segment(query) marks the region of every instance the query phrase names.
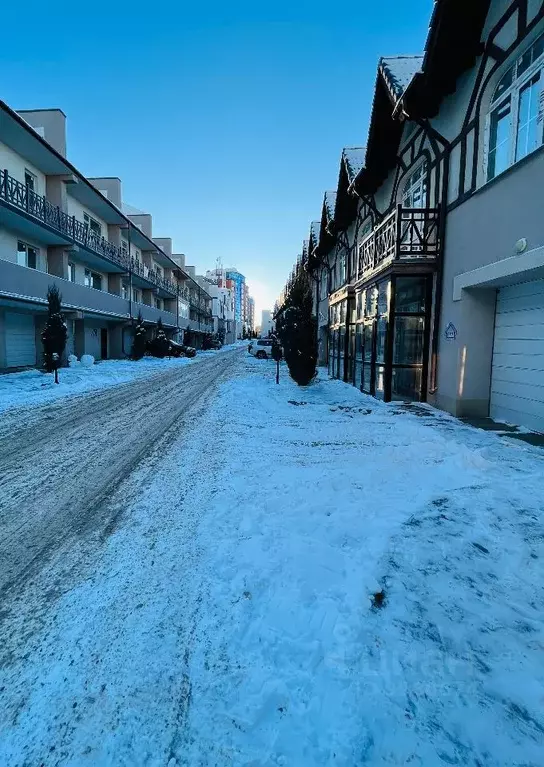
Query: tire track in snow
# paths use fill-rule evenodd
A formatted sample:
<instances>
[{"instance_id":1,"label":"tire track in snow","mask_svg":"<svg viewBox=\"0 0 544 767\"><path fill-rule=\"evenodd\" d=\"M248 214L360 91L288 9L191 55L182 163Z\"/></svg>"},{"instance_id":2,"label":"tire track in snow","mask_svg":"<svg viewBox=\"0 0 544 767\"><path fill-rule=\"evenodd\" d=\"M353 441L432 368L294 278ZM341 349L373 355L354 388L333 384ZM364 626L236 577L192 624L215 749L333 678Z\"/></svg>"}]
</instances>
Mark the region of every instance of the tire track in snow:
<instances>
[{"instance_id":1,"label":"tire track in snow","mask_svg":"<svg viewBox=\"0 0 544 767\"><path fill-rule=\"evenodd\" d=\"M67 539L104 522L100 510L105 498L184 412L207 393L221 375L229 370L240 354L237 350L205 359L195 364L91 394L75 397L24 412L24 424L21 411L12 411L3 420L0 437L0 594L18 584L43 564L48 554Z\"/></svg>"}]
</instances>

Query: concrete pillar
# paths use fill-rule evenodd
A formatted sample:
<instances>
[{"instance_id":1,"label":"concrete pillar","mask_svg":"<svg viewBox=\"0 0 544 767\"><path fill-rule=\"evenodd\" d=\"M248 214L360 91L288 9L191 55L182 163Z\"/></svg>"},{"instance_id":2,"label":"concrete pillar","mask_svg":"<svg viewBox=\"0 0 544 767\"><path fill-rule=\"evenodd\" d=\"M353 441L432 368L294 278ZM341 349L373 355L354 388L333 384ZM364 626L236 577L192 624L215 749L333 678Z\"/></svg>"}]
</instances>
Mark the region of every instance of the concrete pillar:
<instances>
[{"instance_id":1,"label":"concrete pillar","mask_svg":"<svg viewBox=\"0 0 544 767\"><path fill-rule=\"evenodd\" d=\"M113 273L109 273L107 277L108 277L108 292L116 295L120 296L122 291L122 275Z\"/></svg>"},{"instance_id":2,"label":"concrete pillar","mask_svg":"<svg viewBox=\"0 0 544 767\"><path fill-rule=\"evenodd\" d=\"M67 212L67 192L66 185L64 181L65 177L61 176L46 176L46 196L49 201L52 204L58 207L65 212Z\"/></svg>"},{"instance_id":3,"label":"concrete pillar","mask_svg":"<svg viewBox=\"0 0 544 767\"><path fill-rule=\"evenodd\" d=\"M153 290L151 289L142 289L142 301L145 305L152 306L153 302L152 303Z\"/></svg>"},{"instance_id":4,"label":"concrete pillar","mask_svg":"<svg viewBox=\"0 0 544 767\"><path fill-rule=\"evenodd\" d=\"M176 307L177 301L174 299L166 299L165 297L164 302L164 307L165 311L167 311L171 313L176 314Z\"/></svg>"},{"instance_id":5,"label":"concrete pillar","mask_svg":"<svg viewBox=\"0 0 544 767\"><path fill-rule=\"evenodd\" d=\"M68 279L68 266L69 254L64 246L49 246L47 249L47 263L48 273L64 279Z\"/></svg>"},{"instance_id":6,"label":"concrete pillar","mask_svg":"<svg viewBox=\"0 0 544 767\"><path fill-rule=\"evenodd\" d=\"M121 359L123 356L123 326L120 324L110 324L108 329L109 351L109 357L112 359Z\"/></svg>"},{"instance_id":7,"label":"concrete pillar","mask_svg":"<svg viewBox=\"0 0 544 767\"><path fill-rule=\"evenodd\" d=\"M84 319L76 319L74 322L74 348L76 356L79 358L85 353L85 334Z\"/></svg>"},{"instance_id":8,"label":"concrete pillar","mask_svg":"<svg viewBox=\"0 0 544 767\"><path fill-rule=\"evenodd\" d=\"M107 238L110 242L118 247L121 247L121 227L118 225L108 225L107 230Z\"/></svg>"}]
</instances>

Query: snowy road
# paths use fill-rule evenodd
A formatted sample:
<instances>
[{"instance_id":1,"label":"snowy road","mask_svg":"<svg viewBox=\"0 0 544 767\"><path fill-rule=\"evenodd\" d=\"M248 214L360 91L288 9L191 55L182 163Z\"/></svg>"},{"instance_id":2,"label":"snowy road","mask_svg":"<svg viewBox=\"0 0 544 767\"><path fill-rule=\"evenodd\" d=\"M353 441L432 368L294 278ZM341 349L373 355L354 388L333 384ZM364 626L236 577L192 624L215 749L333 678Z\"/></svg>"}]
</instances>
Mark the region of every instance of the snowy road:
<instances>
[{"instance_id":1,"label":"snowy road","mask_svg":"<svg viewBox=\"0 0 544 767\"><path fill-rule=\"evenodd\" d=\"M175 368L123 385L23 411L12 410L3 414L0 423L0 593L11 585L20 586L21 577L30 577L50 551L89 528L99 529L116 523L103 501L148 451L155 441L200 399L206 397L221 378L230 371L241 350L233 350L200 360L196 364Z\"/></svg>"},{"instance_id":2,"label":"snowy road","mask_svg":"<svg viewBox=\"0 0 544 767\"><path fill-rule=\"evenodd\" d=\"M337 381L323 380L299 390L283 373L280 387L274 384L274 366L243 355L210 366L208 374L225 376L209 396L199 398L132 471L90 514L93 521L53 550L44 566L24 580L0 613L0 765L8 767L310 767L443 767L542 767L544 736L544 595L543 452L466 426L435 410L382 404Z\"/></svg>"}]
</instances>

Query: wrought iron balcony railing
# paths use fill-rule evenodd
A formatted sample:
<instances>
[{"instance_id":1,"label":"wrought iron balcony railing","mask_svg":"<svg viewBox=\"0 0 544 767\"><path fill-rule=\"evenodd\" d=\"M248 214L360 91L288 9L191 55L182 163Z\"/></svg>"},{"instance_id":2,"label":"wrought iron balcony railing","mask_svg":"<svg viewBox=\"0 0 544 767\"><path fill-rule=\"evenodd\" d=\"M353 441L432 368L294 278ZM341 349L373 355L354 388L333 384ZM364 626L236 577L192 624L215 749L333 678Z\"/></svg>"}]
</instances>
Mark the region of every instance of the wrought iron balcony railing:
<instances>
[{"instance_id":1,"label":"wrought iron balcony railing","mask_svg":"<svg viewBox=\"0 0 544 767\"><path fill-rule=\"evenodd\" d=\"M405 208L400 204L358 245L357 278L361 278L396 261L409 261L421 259L436 259L439 249L438 208Z\"/></svg>"},{"instance_id":2,"label":"wrought iron balcony railing","mask_svg":"<svg viewBox=\"0 0 544 767\"><path fill-rule=\"evenodd\" d=\"M134 259L129 259L126 249L118 247L95 232L89 226L61 210L58 206L54 206L46 197L36 193L29 187L10 176L6 170L0 170L0 199L31 216L35 219L53 229L76 244L81 246L114 263L128 272L129 270L175 296L178 292L178 286L155 271L150 269L141 262Z\"/></svg>"},{"instance_id":3,"label":"wrought iron balcony railing","mask_svg":"<svg viewBox=\"0 0 544 767\"><path fill-rule=\"evenodd\" d=\"M82 222L64 212L57 206L48 201L46 197L39 195L29 187L10 176L6 170L0 172L0 199L31 216L79 245L88 249L121 267L128 268L126 254L118 247L99 235Z\"/></svg>"}]
</instances>

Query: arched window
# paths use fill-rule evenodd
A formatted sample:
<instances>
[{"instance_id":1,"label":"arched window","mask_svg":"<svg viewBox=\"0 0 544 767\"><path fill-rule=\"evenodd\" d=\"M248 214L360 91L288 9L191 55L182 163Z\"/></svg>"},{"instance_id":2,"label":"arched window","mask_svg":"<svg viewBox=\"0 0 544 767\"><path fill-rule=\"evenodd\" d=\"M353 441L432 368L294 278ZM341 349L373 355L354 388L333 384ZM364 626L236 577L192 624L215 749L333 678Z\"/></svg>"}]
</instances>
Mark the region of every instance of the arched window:
<instances>
[{"instance_id":1,"label":"arched window","mask_svg":"<svg viewBox=\"0 0 544 767\"><path fill-rule=\"evenodd\" d=\"M490 180L543 144L544 78L544 33L530 46L502 76L493 94L487 126L487 180Z\"/></svg>"},{"instance_id":2,"label":"arched window","mask_svg":"<svg viewBox=\"0 0 544 767\"><path fill-rule=\"evenodd\" d=\"M427 162L423 161L410 175L407 179L403 187L402 196L402 206L408 208L424 208L427 204Z\"/></svg>"}]
</instances>

